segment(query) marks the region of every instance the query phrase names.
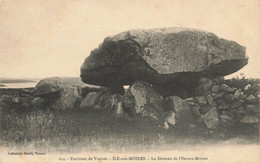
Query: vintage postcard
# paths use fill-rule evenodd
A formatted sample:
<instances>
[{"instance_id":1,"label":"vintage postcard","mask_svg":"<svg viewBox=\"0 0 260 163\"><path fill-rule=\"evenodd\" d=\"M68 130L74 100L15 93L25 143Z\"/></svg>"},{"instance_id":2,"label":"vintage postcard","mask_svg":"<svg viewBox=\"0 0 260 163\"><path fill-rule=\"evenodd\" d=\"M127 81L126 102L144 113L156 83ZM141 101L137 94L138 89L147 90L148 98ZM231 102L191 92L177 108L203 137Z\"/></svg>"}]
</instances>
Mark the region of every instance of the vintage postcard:
<instances>
[{"instance_id":1,"label":"vintage postcard","mask_svg":"<svg viewBox=\"0 0 260 163\"><path fill-rule=\"evenodd\" d=\"M0 163L19 162L23 163L74 162L93 162L99 163L116 162L121 163L150 162L154 163L191 162L216 163L220 162L235 163L259 163L259 115L260 83L260 0L211 0L98 0L0 0Z\"/></svg>"}]
</instances>

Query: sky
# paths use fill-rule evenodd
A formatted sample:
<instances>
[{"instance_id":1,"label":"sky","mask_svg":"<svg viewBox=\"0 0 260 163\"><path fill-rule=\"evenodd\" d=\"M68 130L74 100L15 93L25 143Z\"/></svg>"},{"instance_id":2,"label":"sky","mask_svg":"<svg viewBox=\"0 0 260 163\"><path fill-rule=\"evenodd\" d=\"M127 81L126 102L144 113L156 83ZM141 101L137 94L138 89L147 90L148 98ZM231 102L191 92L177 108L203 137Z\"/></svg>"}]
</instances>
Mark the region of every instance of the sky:
<instances>
[{"instance_id":1,"label":"sky","mask_svg":"<svg viewBox=\"0 0 260 163\"><path fill-rule=\"evenodd\" d=\"M260 0L254 0L193 0L96 0L0 0L0 77L33 78L39 78L55 76L80 76L80 67L91 50L95 49L103 41L105 37L112 35L131 29L143 29L167 27L183 27L200 29L215 33L218 36L229 40L233 40L247 47L247 54L249 57L249 64L232 76L243 73L248 77L256 77L260 78L259 53L260 55Z\"/></svg>"}]
</instances>

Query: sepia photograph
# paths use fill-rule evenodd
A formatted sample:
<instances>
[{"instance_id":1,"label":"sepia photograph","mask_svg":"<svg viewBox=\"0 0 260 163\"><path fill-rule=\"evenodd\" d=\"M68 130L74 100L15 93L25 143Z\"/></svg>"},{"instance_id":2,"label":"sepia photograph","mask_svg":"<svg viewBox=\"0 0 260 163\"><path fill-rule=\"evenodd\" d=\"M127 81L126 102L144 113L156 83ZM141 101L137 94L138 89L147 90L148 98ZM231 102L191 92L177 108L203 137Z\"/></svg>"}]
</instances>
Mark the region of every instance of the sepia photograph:
<instances>
[{"instance_id":1,"label":"sepia photograph","mask_svg":"<svg viewBox=\"0 0 260 163\"><path fill-rule=\"evenodd\" d=\"M157 163L188 162L201 163L260 163L259 146L260 54L260 0L211 0L98 0L0 0L0 163L48 163L79 162L107 163L111 162L124 163Z\"/></svg>"}]
</instances>

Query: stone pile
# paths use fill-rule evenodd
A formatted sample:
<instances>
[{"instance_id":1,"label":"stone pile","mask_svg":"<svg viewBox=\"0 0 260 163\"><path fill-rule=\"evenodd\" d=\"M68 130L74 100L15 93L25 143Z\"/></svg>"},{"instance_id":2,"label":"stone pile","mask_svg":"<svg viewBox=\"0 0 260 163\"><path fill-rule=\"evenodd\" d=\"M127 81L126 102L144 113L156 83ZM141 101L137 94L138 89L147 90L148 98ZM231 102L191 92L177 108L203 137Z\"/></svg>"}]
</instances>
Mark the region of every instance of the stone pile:
<instances>
[{"instance_id":1,"label":"stone pile","mask_svg":"<svg viewBox=\"0 0 260 163\"><path fill-rule=\"evenodd\" d=\"M156 120L167 129L172 125L188 126L189 125L197 125L203 123L207 128L214 129L218 128L219 126L224 127L233 127L239 123L256 124L259 122L259 105L258 84L253 85L249 84L242 88L229 86L230 85L225 84L225 80L218 78L213 79L207 78L202 78L199 82L196 90L199 95L183 99L177 96L170 96L163 98L159 93L155 91L149 83L140 81L136 82L128 89L124 95L116 94L111 94L103 108L105 110L109 110L118 115L127 115L131 117L138 116L150 117ZM83 101L92 105L88 109L100 108L99 101L99 94L95 92L91 92ZM90 95L96 100L88 100Z\"/></svg>"},{"instance_id":2,"label":"stone pile","mask_svg":"<svg viewBox=\"0 0 260 163\"><path fill-rule=\"evenodd\" d=\"M79 79L81 78L76 78L56 77L49 77L51 78L46 78L39 81L32 92L32 95L36 96L35 100L34 98L34 103L36 107L41 106L46 107L52 109L61 110L65 110L74 108L79 106L82 99L82 88L85 84Z\"/></svg>"},{"instance_id":3,"label":"stone pile","mask_svg":"<svg viewBox=\"0 0 260 163\"><path fill-rule=\"evenodd\" d=\"M259 97L257 88L257 84L254 85L248 84L244 87L233 87L224 83L226 82L222 78L210 79L202 78L199 83L197 90L201 95L184 99L189 103L189 104L194 113L198 116L198 121L204 121L204 122L208 128L215 128L219 125L226 126L234 126L237 122L246 123L250 123L254 124L259 122Z\"/></svg>"},{"instance_id":4,"label":"stone pile","mask_svg":"<svg viewBox=\"0 0 260 163\"><path fill-rule=\"evenodd\" d=\"M18 111L22 112L26 110L29 110L32 106L33 105L32 102L34 98L35 97L30 94L32 90L33 89L25 89L15 90L15 92L20 92L15 94L14 94L12 90L11 89L11 93L8 93L7 89L6 88L4 92L3 90L0 94L0 112L7 111L11 112Z\"/></svg>"},{"instance_id":5,"label":"stone pile","mask_svg":"<svg viewBox=\"0 0 260 163\"><path fill-rule=\"evenodd\" d=\"M3 110L12 111L12 110L17 111L21 111L35 109L48 109L63 110L72 109L79 106L82 99L82 89L85 85L80 78L69 78L53 77L49 77L51 78L46 78L39 81L35 88L27 89L15 89L16 93L12 93L14 90L5 89L0 97L0 102Z\"/></svg>"}]
</instances>

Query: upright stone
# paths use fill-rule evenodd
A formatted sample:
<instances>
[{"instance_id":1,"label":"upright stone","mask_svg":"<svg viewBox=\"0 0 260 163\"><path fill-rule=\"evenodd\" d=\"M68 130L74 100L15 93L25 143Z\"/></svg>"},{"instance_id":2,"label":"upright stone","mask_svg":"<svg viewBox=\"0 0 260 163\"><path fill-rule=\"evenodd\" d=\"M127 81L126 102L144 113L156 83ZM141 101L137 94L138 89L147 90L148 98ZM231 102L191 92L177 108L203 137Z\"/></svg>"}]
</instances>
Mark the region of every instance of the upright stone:
<instances>
[{"instance_id":1,"label":"upright stone","mask_svg":"<svg viewBox=\"0 0 260 163\"><path fill-rule=\"evenodd\" d=\"M147 83L138 81L133 84L128 90L125 94L123 98L123 103L125 107L126 112L132 116L138 115L150 117L160 121L161 119L162 121L161 116L164 111L164 100L162 96L158 93Z\"/></svg>"},{"instance_id":2,"label":"upright stone","mask_svg":"<svg viewBox=\"0 0 260 163\"><path fill-rule=\"evenodd\" d=\"M219 117L216 107L214 107L210 109L204 116L204 122L208 128L217 128L217 127L219 124Z\"/></svg>"},{"instance_id":3,"label":"upright stone","mask_svg":"<svg viewBox=\"0 0 260 163\"><path fill-rule=\"evenodd\" d=\"M184 100L177 96L171 96L166 99L168 101L171 101L173 105L172 104L173 108L171 109L175 111L176 123L176 125L185 125L195 123L196 119L196 115L193 112L191 108L187 102L187 101ZM171 102L167 102L169 103Z\"/></svg>"}]
</instances>

